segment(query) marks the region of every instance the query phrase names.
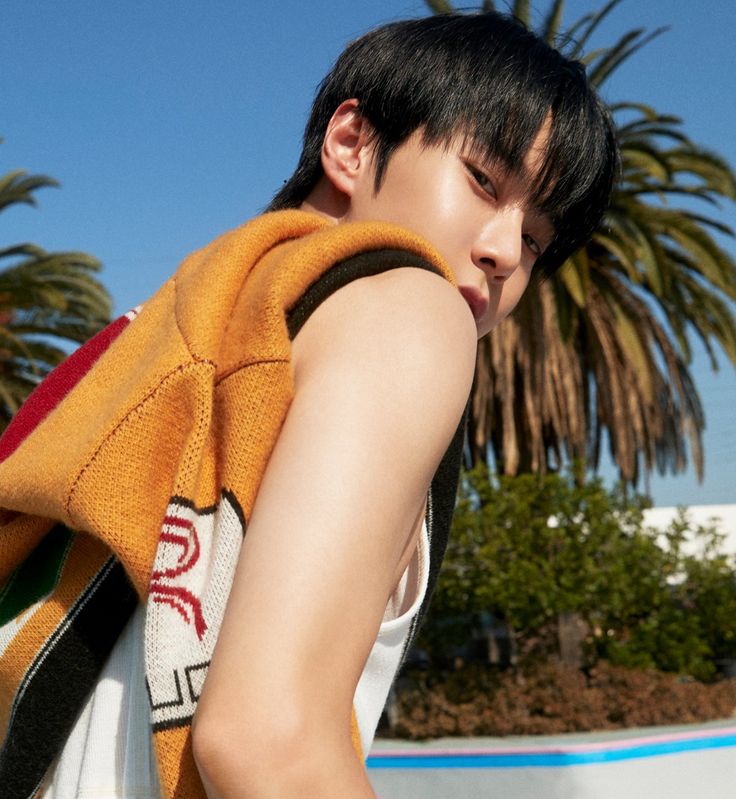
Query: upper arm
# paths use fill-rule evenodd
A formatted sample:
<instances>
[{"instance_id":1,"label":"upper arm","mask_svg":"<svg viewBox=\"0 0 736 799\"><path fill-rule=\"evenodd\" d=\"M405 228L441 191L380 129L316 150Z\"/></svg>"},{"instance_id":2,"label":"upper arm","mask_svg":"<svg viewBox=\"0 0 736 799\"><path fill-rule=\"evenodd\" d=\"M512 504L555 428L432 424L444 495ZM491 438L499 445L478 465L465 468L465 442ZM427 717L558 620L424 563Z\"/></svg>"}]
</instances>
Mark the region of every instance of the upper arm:
<instances>
[{"instance_id":1,"label":"upper arm","mask_svg":"<svg viewBox=\"0 0 736 799\"><path fill-rule=\"evenodd\" d=\"M296 337L293 347L295 395L262 481L249 522L224 619L197 713L237 714L236 708L247 708L247 723L304 724L303 713L326 735L349 719L354 690L376 635L395 580L397 566L435 470L456 429L471 387L476 341L474 322L458 292L440 277L422 270L405 268L350 283L333 294L315 310ZM234 731L240 722L231 718Z\"/></svg>"}]
</instances>

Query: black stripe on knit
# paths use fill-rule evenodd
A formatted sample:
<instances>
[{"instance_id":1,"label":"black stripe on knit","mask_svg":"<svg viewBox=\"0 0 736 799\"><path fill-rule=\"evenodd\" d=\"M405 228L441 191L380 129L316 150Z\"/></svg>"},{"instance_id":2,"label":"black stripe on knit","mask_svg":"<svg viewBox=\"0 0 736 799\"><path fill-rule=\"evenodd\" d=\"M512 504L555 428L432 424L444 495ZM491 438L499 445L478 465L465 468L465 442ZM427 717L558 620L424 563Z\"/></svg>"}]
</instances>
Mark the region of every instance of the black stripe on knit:
<instances>
[{"instance_id":1,"label":"black stripe on knit","mask_svg":"<svg viewBox=\"0 0 736 799\"><path fill-rule=\"evenodd\" d=\"M429 490L427 520L430 548L430 561L427 588L424 599L414 619L402 653L402 663L413 643L430 604L447 547L454 510L461 467L467 421L470 407L470 397L463 414L453 437L435 473Z\"/></svg>"},{"instance_id":2,"label":"black stripe on knit","mask_svg":"<svg viewBox=\"0 0 736 799\"><path fill-rule=\"evenodd\" d=\"M0 784L3 799L30 799L38 789L49 767L64 745L80 711L119 635L136 607L137 595L119 562L110 558L83 592L34 660L17 692L5 741L0 752Z\"/></svg>"},{"instance_id":3,"label":"black stripe on knit","mask_svg":"<svg viewBox=\"0 0 736 799\"><path fill-rule=\"evenodd\" d=\"M218 504L214 504L209 506L198 507L194 502L187 498L177 495L173 495L169 501L169 509L173 505L184 507L194 511L199 517L207 515L213 515L218 510Z\"/></svg>"},{"instance_id":4,"label":"black stripe on knit","mask_svg":"<svg viewBox=\"0 0 736 799\"><path fill-rule=\"evenodd\" d=\"M287 313L287 326L290 338L293 339L316 308L335 291L356 279L382 273L393 268L406 267L415 267L441 274L435 266L425 259L413 253L397 249L382 249L362 253L337 262L318 278L302 295L295 305Z\"/></svg>"}]
</instances>

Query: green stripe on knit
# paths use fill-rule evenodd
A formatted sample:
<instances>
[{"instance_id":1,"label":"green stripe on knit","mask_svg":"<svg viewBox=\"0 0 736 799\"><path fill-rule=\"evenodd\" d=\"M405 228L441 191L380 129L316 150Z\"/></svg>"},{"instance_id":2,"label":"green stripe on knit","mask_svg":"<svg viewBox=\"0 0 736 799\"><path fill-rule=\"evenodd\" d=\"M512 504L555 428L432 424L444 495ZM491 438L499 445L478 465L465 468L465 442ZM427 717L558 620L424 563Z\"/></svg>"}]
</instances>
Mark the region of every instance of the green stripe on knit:
<instances>
[{"instance_id":1,"label":"green stripe on knit","mask_svg":"<svg viewBox=\"0 0 736 799\"><path fill-rule=\"evenodd\" d=\"M62 567L72 540L74 533L63 525L57 524L44 538L22 564L13 573L0 593L0 625L4 625L51 592L58 582Z\"/></svg>"}]
</instances>

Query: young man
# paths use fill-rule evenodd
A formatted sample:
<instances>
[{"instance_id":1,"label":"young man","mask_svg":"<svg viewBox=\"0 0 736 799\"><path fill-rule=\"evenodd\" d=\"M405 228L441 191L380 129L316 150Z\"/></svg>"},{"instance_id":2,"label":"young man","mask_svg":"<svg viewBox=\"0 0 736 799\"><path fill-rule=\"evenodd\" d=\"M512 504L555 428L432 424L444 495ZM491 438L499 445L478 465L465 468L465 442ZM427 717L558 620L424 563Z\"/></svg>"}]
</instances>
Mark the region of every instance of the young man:
<instances>
[{"instance_id":1,"label":"young man","mask_svg":"<svg viewBox=\"0 0 736 799\"><path fill-rule=\"evenodd\" d=\"M444 549L456 486L465 407L473 376L475 343L512 311L535 272L548 276L589 236L603 213L616 169L616 152L610 122L582 71L512 20L490 13L401 22L373 31L349 47L321 86L308 124L301 162L266 214L191 257L134 320L121 320L84 348L42 386L0 443L0 503L8 510L0 534L0 578L28 558L9 583L0 609L11 606L0 641L7 735L0 770L14 797L35 795L65 799L88 790L114 797L373 797L363 764L388 689L428 601ZM14 587L30 564L46 564L47 593L24 599ZM39 710L54 701L54 686L76 675L51 722Z\"/></svg>"}]
</instances>

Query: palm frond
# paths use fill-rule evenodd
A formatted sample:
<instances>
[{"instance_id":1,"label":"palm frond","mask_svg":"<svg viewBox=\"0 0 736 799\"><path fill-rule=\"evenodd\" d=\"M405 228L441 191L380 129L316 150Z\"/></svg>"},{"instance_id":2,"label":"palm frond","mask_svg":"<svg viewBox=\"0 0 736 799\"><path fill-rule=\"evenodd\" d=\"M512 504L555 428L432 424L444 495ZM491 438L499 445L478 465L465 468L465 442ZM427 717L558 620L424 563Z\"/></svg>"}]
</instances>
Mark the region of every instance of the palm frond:
<instances>
[{"instance_id":1,"label":"palm frond","mask_svg":"<svg viewBox=\"0 0 736 799\"><path fill-rule=\"evenodd\" d=\"M545 17L540 30L540 36L548 43L553 45L558 36L561 25L564 6L564 0L554 0L548 12Z\"/></svg>"},{"instance_id":2,"label":"palm frond","mask_svg":"<svg viewBox=\"0 0 736 799\"><path fill-rule=\"evenodd\" d=\"M32 193L40 188L49 187L55 187L59 185L57 181L45 175L30 175L22 170L17 170L0 177L0 211L13 204L20 203L35 205L36 201Z\"/></svg>"},{"instance_id":3,"label":"palm frond","mask_svg":"<svg viewBox=\"0 0 736 799\"><path fill-rule=\"evenodd\" d=\"M26 242L0 248L0 262L5 267L0 270L0 432L40 380L67 356L70 344L81 344L110 321L111 297L96 276L101 267L98 260L83 252L48 252L38 245ZM30 175L20 169L0 177L0 210L16 203L35 204L34 192L40 188L58 185L56 181L44 175Z\"/></svg>"},{"instance_id":4,"label":"palm frond","mask_svg":"<svg viewBox=\"0 0 736 799\"><path fill-rule=\"evenodd\" d=\"M567 37L576 44L569 55L574 59L579 59L585 49L590 38L598 27L615 7L622 1L620 0L610 0L597 12L593 12L583 16L567 30Z\"/></svg>"},{"instance_id":5,"label":"palm frond","mask_svg":"<svg viewBox=\"0 0 736 799\"><path fill-rule=\"evenodd\" d=\"M637 51L649 43L669 28L663 26L648 34L642 29L636 29L624 34L614 46L608 49L598 62L589 69L589 79L592 86L599 87L612 73L622 63Z\"/></svg>"},{"instance_id":6,"label":"palm frond","mask_svg":"<svg viewBox=\"0 0 736 799\"><path fill-rule=\"evenodd\" d=\"M426 3L430 10L435 14L453 13L455 10L449 0L425 0Z\"/></svg>"},{"instance_id":7,"label":"palm frond","mask_svg":"<svg viewBox=\"0 0 736 799\"><path fill-rule=\"evenodd\" d=\"M531 26L531 12L529 0L514 0L514 3L512 7L511 12L514 16L528 26Z\"/></svg>"},{"instance_id":8,"label":"palm frond","mask_svg":"<svg viewBox=\"0 0 736 799\"><path fill-rule=\"evenodd\" d=\"M623 480L635 486L642 474L682 471L690 459L697 475L703 474L703 409L690 371L694 340L702 344L715 370L721 357L736 364L736 262L719 238L733 238L733 228L714 214L699 212L693 203L705 203L711 210L736 199L736 174L723 157L693 143L679 118L641 102L621 101L610 105L622 154L622 175L604 222L588 244L571 258L551 281L532 284L513 315L479 345L469 424L468 450L473 461L494 459L497 470L509 474L554 469L577 458L596 469L605 441ZM621 0L611 0L562 31L562 1L550 0L538 31L545 40L563 41L566 54L587 64L590 81L599 88L626 61L667 29L631 29L610 46L588 51L593 35ZM511 11L529 22L529 3L516 0Z\"/></svg>"}]
</instances>

